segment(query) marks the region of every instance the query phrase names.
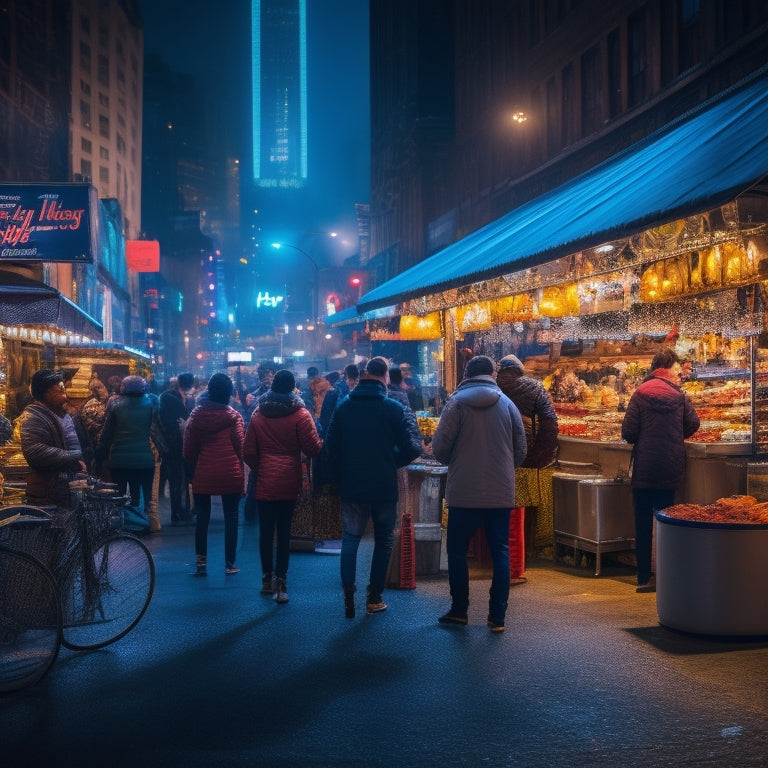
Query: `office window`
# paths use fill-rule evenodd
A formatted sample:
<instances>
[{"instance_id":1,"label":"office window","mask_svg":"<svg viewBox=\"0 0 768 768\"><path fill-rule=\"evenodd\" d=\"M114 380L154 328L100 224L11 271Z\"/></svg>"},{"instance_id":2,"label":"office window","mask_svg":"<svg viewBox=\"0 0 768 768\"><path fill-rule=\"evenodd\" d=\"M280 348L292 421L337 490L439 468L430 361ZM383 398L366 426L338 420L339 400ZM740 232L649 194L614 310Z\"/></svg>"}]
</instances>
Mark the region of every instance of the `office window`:
<instances>
[{"instance_id":1,"label":"office window","mask_svg":"<svg viewBox=\"0 0 768 768\"><path fill-rule=\"evenodd\" d=\"M80 102L81 124L82 127L89 129L91 128L91 112L90 105L88 102L81 100Z\"/></svg>"},{"instance_id":2,"label":"office window","mask_svg":"<svg viewBox=\"0 0 768 768\"><path fill-rule=\"evenodd\" d=\"M80 165L81 167L81 174L86 180L90 181L92 178L92 161L85 159L81 159Z\"/></svg>"},{"instance_id":3,"label":"office window","mask_svg":"<svg viewBox=\"0 0 768 768\"><path fill-rule=\"evenodd\" d=\"M107 161L109 161L109 149L105 147L101 146L100 147L100 159Z\"/></svg>"},{"instance_id":4,"label":"office window","mask_svg":"<svg viewBox=\"0 0 768 768\"><path fill-rule=\"evenodd\" d=\"M600 51L598 46L595 46L582 55L581 60L581 135L585 136L595 132L600 126L602 122L602 80L600 68Z\"/></svg>"},{"instance_id":5,"label":"office window","mask_svg":"<svg viewBox=\"0 0 768 768\"><path fill-rule=\"evenodd\" d=\"M100 54L98 57L98 79L100 84L108 88L110 84L109 79L109 59L105 56Z\"/></svg>"},{"instance_id":6,"label":"office window","mask_svg":"<svg viewBox=\"0 0 768 768\"><path fill-rule=\"evenodd\" d=\"M562 85L561 102L562 106L561 129L561 147L569 146L575 139L574 90L575 80L573 64L569 64L562 70Z\"/></svg>"},{"instance_id":7,"label":"office window","mask_svg":"<svg viewBox=\"0 0 768 768\"><path fill-rule=\"evenodd\" d=\"M100 136L106 138L110 138L110 125L109 118L103 115L99 115L99 130Z\"/></svg>"},{"instance_id":8,"label":"office window","mask_svg":"<svg viewBox=\"0 0 768 768\"><path fill-rule=\"evenodd\" d=\"M90 154L92 153L92 142L84 137L81 137L81 151Z\"/></svg>"},{"instance_id":9,"label":"office window","mask_svg":"<svg viewBox=\"0 0 768 768\"><path fill-rule=\"evenodd\" d=\"M99 166L99 179L101 183L108 184L110 179L109 168L103 166Z\"/></svg>"},{"instance_id":10,"label":"office window","mask_svg":"<svg viewBox=\"0 0 768 768\"><path fill-rule=\"evenodd\" d=\"M81 90L84 95L90 96L91 92L91 87L89 83L82 79L81 78L80 83Z\"/></svg>"},{"instance_id":11,"label":"office window","mask_svg":"<svg viewBox=\"0 0 768 768\"><path fill-rule=\"evenodd\" d=\"M124 157L126 153L126 144L124 139L122 135L118 133L117 136L117 149L119 153Z\"/></svg>"},{"instance_id":12,"label":"office window","mask_svg":"<svg viewBox=\"0 0 768 768\"><path fill-rule=\"evenodd\" d=\"M614 118L622 112L622 90L621 51L620 33L618 29L614 29L609 34L607 40L608 78L609 117Z\"/></svg>"},{"instance_id":13,"label":"office window","mask_svg":"<svg viewBox=\"0 0 768 768\"><path fill-rule=\"evenodd\" d=\"M644 7L630 16L628 20L628 107L633 107L644 101L647 95L646 91L647 67L646 17Z\"/></svg>"},{"instance_id":14,"label":"office window","mask_svg":"<svg viewBox=\"0 0 768 768\"><path fill-rule=\"evenodd\" d=\"M547 156L551 156L557 153L560 148L559 142L560 136L559 128L560 124L560 114L556 79L552 77L546 82L546 148Z\"/></svg>"},{"instance_id":15,"label":"office window","mask_svg":"<svg viewBox=\"0 0 768 768\"><path fill-rule=\"evenodd\" d=\"M109 109L110 100L108 95L100 91L99 94L99 102L100 106L105 107L103 108Z\"/></svg>"},{"instance_id":16,"label":"office window","mask_svg":"<svg viewBox=\"0 0 768 768\"><path fill-rule=\"evenodd\" d=\"M91 47L86 43L81 40L79 46L80 60L80 64L81 68L86 70L90 70L91 66Z\"/></svg>"},{"instance_id":17,"label":"office window","mask_svg":"<svg viewBox=\"0 0 768 768\"><path fill-rule=\"evenodd\" d=\"M84 35L90 36L91 28L90 21L90 17L86 15L80 15L80 28Z\"/></svg>"}]
</instances>

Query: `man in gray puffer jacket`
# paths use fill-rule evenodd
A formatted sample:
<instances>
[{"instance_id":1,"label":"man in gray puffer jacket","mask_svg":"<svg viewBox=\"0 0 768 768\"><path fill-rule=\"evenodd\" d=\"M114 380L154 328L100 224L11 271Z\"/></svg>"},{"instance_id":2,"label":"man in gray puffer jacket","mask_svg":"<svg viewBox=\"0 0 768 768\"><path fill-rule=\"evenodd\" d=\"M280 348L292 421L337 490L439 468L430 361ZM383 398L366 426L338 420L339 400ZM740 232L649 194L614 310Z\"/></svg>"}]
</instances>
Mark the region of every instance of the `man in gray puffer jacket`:
<instances>
[{"instance_id":1,"label":"man in gray puffer jacket","mask_svg":"<svg viewBox=\"0 0 768 768\"><path fill-rule=\"evenodd\" d=\"M493 566L493 575L490 590L488 625L493 632L503 631L508 599L510 571L508 550L510 511L515 504L515 468L525 461L527 449L524 425L518 408L498 387L494 378L495 364L488 356L476 356L467 363L463 380L446 404L432 440L433 457L449 467L446 486L446 500L449 508L447 542L449 582L452 604L450 610L438 621L450 625L466 625L469 600L468 546L481 523L485 529Z\"/></svg>"}]
</instances>

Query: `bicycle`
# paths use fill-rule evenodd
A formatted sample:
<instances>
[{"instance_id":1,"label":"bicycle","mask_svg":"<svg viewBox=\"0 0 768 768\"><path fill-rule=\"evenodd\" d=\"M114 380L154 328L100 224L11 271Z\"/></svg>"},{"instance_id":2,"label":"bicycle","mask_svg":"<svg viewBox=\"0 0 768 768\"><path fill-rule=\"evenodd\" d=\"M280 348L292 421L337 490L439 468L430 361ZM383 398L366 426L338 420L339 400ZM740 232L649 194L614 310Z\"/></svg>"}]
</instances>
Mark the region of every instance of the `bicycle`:
<instances>
[{"instance_id":1,"label":"bicycle","mask_svg":"<svg viewBox=\"0 0 768 768\"><path fill-rule=\"evenodd\" d=\"M47 510L26 506L0 508L0 517L11 521L1 529L0 544L6 542L0 554L0 575L10 577L0 579L0 588L5 594L0 609L0 634L6 624L10 627L4 645L0 636L0 691L14 690L37 681L47 672L58 654L55 632L59 633L60 644L72 650L91 650L101 648L122 638L136 626L148 608L155 586L155 568L151 553L140 540L119 530L126 498L118 496L113 488L91 482L73 488L73 509ZM46 636L46 642L40 641L39 658L34 670L15 671L17 656L25 654L19 645L27 634L41 631L35 611L50 601L46 572L53 577L60 618ZM46 620L57 610L48 604Z\"/></svg>"}]
</instances>

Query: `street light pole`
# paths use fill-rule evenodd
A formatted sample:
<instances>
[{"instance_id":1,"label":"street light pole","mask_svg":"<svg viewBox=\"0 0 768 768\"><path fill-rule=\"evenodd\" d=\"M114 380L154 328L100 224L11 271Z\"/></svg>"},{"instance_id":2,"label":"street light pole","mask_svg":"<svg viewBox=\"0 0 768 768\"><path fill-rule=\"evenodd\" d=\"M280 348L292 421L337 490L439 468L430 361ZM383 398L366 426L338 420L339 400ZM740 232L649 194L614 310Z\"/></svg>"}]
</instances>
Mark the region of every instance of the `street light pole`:
<instances>
[{"instance_id":1,"label":"street light pole","mask_svg":"<svg viewBox=\"0 0 768 768\"><path fill-rule=\"evenodd\" d=\"M272 247L278 250L283 247L290 248L300 253L309 260L313 268L313 284L311 318L313 323L317 322L319 315L317 301L319 290L319 268L313 257L308 253L302 249L294 245L287 243L279 243L272 243Z\"/></svg>"}]
</instances>

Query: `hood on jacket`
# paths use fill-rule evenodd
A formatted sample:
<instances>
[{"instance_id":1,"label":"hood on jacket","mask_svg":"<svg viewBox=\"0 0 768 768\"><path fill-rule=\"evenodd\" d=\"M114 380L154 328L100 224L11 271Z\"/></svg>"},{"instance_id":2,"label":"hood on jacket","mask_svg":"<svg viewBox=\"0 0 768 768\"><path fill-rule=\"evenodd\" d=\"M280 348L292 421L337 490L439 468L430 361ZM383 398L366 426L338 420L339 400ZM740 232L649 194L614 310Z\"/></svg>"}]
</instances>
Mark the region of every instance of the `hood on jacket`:
<instances>
[{"instance_id":1,"label":"hood on jacket","mask_svg":"<svg viewBox=\"0 0 768 768\"><path fill-rule=\"evenodd\" d=\"M259 413L268 418L281 418L289 415L302 408L306 407L302 398L294 392L282 393L271 390L260 399L257 408Z\"/></svg>"},{"instance_id":2,"label":"hood on jacket","mask_svg":"<svg viewBox=\"0 0 768 768\"><path fill-rule=\"evenodd\" d=\"M649 410L659 413L668 413L678 410L682 393L679 387L672 382L662 377L649 377L639 385L634 395L643 406Z\"/></svg>"},{"instance_id":3,"label":"hood on jacket","mask_svg":"<svg viewBox=\"0 0 768 768\"><path fill-rule=\"evenodd\" d=\"M487 408L495 405L503 394L497 385L492 375L482 375L463 380L458 386L451 397L457 399L463 404L476 408Z\"/></svg>"}]
</instances>

